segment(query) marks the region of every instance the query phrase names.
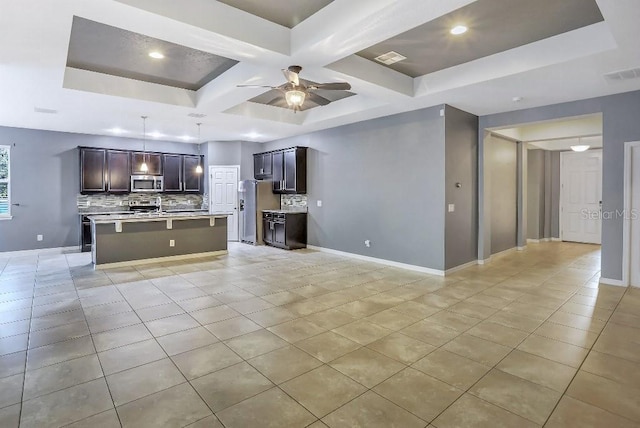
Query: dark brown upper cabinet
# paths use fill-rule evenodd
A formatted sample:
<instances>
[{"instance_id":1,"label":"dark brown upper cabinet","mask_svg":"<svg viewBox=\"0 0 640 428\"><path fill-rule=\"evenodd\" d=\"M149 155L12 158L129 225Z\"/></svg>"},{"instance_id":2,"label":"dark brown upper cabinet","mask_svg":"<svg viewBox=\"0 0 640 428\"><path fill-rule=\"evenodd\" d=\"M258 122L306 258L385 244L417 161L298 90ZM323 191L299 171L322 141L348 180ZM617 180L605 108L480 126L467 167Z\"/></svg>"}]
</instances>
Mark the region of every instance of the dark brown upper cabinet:
<instances>
[{"instance_id":1,"label":"dark brown upper cabinet","mask_svg":"<svg viewBox=\"0 0 640 428\"><path fill-rule=\"evenodd\" d=\"M203 157L196 155L183 155L184 189L185 192L201 192L203 185L203 178L204 172L199 173L195 171L199 164L203 168Z\"/></svg>"},{"instance_id":2,"label":"dark brown upper cabinet","mask_svg":"<svg viewBox=\"0 0 640 428\"><path fill-rule=\"evenodd\" d=\"M307 156L307 147L296 147L272 153L272 170L273 192L281 194L306 194Z\"/></svg>"},{"instance_id":3,"label":"dark brown upper cabinet","mask_svg":"<svg viewBox=\"0 0 640 428\"><path fill-rule=\"evenodd\" d=\"M84 194L91 193L126 193L131 192L131 175L164 175L164 192L177 193L202 193L204 189L204 182L205 174L195 172L198 165L204 167L204 156L199 155L159 153L146 153L147 172L140 171L140 166L143 161L143 153L124 150L87 147L79 147L80 163L80 192Z\"/></svg>"},{"instance_id":4,"label":"dark brown upper cabinet","mask_svg":"<svg viewBox=\"0 0 640 428\"><path fill-rule=\"evenodd\" d=\"M164 172L164 192L182 192L184 188L183 187L183 156L178 154L163 154Z\"/></svg>"},{"instance_id":5,"label":"dark brown upper cabinet","mask_svg":"<svg viewBox=\"0 0 640 428\"><path fill-rule=\"evenodd\" d=\"M253 155L254 159L254 178L257 180L268 180L272 178L272 152L266 153L259 153Z\"/></svg>"},{"instance_id":6,"label":"dark brown upper cabinet","mask_svg":"<svg viewBox=\"0 0 640 428\"><path fill-rule=\"evenodd\" d=\"M81 193L106 192L106 149L84 148L80 148L80 169L81 173L80 182L80 189Z\"/></svg>"},{"instance_id":7,"label":"dark brown upper cabinet","mask_svg":"<svg viewBox=\"0 0 640 428\"><path fill-rule=\"evenodd\" d=\"M112 150L107 150L106 154L107 164L107 191L114 193L126 193L130 191L130 152L126 151Z\"/></svg>"},{"instance_id":8,"label":"dark brown upper cabinet","mask_svg":"<svg viewBox=\"0 0 640 428\"><path fill-rule=\"evenodd\" d=\"M136 175L163 175L162 160L162 155L158 153L154 153L133 152L131 155L131 174ZM145 159L147 164L148 170L147 172L141 171L140 168Z\"/></svg>"}]
</instances>

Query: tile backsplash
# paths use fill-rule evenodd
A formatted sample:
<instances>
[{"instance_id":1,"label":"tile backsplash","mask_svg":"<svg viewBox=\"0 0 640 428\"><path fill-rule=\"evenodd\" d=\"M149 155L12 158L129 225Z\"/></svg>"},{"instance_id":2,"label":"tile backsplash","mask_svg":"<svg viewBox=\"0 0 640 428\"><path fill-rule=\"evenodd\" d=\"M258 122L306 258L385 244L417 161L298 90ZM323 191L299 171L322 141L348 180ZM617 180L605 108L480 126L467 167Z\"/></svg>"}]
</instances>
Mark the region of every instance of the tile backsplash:
<instances>
[{"instance_id":1,"label":"tile backsplash","mask_svg":"<svg viewBox=\"0 0 640 428\"><path fill-rule=\"evenodd\" d=\"M130 205L136 205L154 203L157 197L161 195L163 207L167 209L207 209L208 205L208 199L207 195L191 194L158 194L150 193L140 194L133 193L124 195L105 194L87 195L77 194L77 208L80 213L91 212L120 211L127 211Z\"/></svg>"},{"instance_id":2,"label":"tile backsplash","mask_svg":"<svg viewBox=\"0 0 640 428\"><path fill-rule=\"evenodd\" d=\"M301 194L297 194L291 195L287 194L283 194L281 197L281 208L307 208L308 202L307 195Z\"/></svg>"}]
</instances>

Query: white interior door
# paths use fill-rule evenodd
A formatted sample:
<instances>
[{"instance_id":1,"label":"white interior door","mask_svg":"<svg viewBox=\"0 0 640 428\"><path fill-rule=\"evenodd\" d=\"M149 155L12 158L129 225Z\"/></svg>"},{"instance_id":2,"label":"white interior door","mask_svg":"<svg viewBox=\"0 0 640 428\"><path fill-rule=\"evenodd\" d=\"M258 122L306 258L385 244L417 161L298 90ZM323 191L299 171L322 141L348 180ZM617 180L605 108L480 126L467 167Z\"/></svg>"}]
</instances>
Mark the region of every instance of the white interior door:
<instances>
[{"instance_id":1,"label":"white interior door","mask_svg":"<svg viewBox=\"0 0 640 428\"><path fill-rule=\"evenodd\" d=\"M238 227L239 223L238 206L238 184L239 166L209 166L210 198L210 213L230 213L227 220L228 238L229 241L238 241Z\"/></svg>"},{"instance_id":2,"label":"white interior door","mask_svg":"<svg viewBox=\"0 0 640 428\"><path fill-rule=\"evenodd\" d=\"M561 157L561 175L562 209L561 214L562 240L567 241L597 244L601 244L601 211L602 189L602 150L591 150L584 152L562 152Z\"/></svg>"},{"instance_id":3,"label":"white interior door","mask_svg":"<svg viewBox=\"0 0 640 428\"><path fill-rule=\"evenodd\" d=\"M630 265L630 285L640 287L640 146L633 146L631 154L631 190L630 194L631 198L631 213L625 213L630 220L631 232Z\"/></svg>"}]
</instances>

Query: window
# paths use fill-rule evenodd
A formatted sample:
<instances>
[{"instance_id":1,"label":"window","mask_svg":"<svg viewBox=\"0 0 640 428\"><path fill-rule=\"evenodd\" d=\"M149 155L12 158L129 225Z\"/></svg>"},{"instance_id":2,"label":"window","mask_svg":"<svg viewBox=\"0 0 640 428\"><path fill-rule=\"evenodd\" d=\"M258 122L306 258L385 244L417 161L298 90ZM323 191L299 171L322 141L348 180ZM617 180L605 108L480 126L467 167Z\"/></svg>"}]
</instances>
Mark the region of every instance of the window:
<instances>
[{"instance_id":1,"label":"window","mask_svg":"<svg viewBox=\"0 0 640 428\"><path fill-rule=\"evenodd\" d=\"M11 206L10 201L10 146L0 146L0 219L5 218L10 218L11 214L10 209Z\"/></svg>"}]
</instances>

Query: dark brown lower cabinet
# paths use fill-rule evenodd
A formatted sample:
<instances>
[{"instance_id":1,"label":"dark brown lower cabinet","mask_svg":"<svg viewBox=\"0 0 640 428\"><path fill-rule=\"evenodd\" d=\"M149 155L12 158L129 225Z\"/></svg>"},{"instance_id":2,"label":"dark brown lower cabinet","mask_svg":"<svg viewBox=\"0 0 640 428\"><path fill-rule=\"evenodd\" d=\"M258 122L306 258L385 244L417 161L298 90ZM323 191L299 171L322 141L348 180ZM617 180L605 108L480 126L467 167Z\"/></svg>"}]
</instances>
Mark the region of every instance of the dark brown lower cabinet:
<instances>
[{"instance_id":1,"label":"dark brown lower cabinet","mask_svg":"<svg viewBox=\"0 0 640 428\"><path fill-rule=\"evenodd\" d=\"M295 249L306 248L307 244L307 213L301 213L269 212L263 212L263 240L265 244L289 250Z\"/></svg>"}]
</instances>

